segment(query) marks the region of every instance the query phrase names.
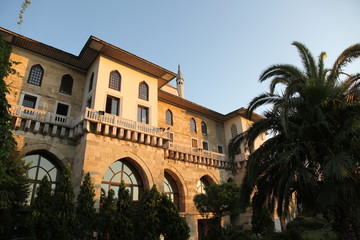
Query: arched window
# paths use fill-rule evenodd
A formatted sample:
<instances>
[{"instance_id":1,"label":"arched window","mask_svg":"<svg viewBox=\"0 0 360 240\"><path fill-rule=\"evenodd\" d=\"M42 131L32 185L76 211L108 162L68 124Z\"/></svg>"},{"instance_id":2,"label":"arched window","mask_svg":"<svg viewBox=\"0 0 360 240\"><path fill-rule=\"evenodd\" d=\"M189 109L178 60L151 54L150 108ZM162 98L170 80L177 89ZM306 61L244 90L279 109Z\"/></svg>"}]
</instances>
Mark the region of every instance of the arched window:
<instances>
[{"instance_id":1,"label":"arched window","mask_svg":"<svg viewBox=\"0 0 360 240\"><path fill-rule=\"evenodd\" d=\"M237 126L234 124L232 124L231 127L231 135L233 139L235 136L237 136L238 132L237 134Z\"/></svg>"},{"instance_id":2,"label":"arched window","mask_svg":"<svg viewBox=\"0 0 360 240\"><path fill-rule=\"evenodd\" d=\"M196 122L194 118L191 118L190 121L190 130L191 132L195 132L196 133L197 132L196 127Z\"/></svg>"},{"instance_id":3,"label":"arched window","mask_svg":"<svg viewBox=\"0 0 360 240\"><path fill-rule=\"evenodd\" d=\"M139 85L139 98L145 100L147 100L148 102L149 98L149 89L148 85L144 82L141 82Z\"/></svg>"},{"instance_id":4,"label":"arched window","mask_svg":"<svg viewBox=\"0 0 360 240\"><path fill-rule=\"evenodd\" d=\"M173 125L173 116L172 112L168 109L166 112L166 124L171 125Z\"/></svg>"},{"instance_id":5,"label":"arched window","mask_svg":"<svg viewBox=\"0 0 360 240\"><path fill-rule=\"evenodd\" d=\"M132 197L133 201L138 201L139 197L143 190L143 187L141 179L138 173L124 158L115 162L108 168L103 177L101 185L102 190L106 195L110 189L114 190L117 197L117 195L119 186L123 180Z\"/></svg>"},{"instance_id":6,"label":"arched window","mask_svg":"<svg viewBox=\"0 0 360 240\"><path fill-rule=\"evenodd\" d=\"M34 65L33 67L32 65L30 72L28 80L28 83L33 84L39 86L41 86L44 70L43 69L40 65Z\"/></svg>"},{"instance_id":7,"label":"arched window","mask_svg":"<svg viewBox=\"0 0 360 240\"><path fill-rule=\"evenodd\" d=\"M164 177L164 194L166 194L174 203L178 208L179 209L180 209L179 202L179 193L178 188L174 179L169 174L165 172Z\"/></svg>"},{"instance_id":8,"label":"arched window","mask_svg":"<svg viewBox=\"0 0 360 240\"><path fill-rule=\"evenodd\" d=\"M197 194L205 194L205 187L210 185L209 181L204 177L203 177L199 179L197 183L197 190L196 188Z\"/></svg>"},{"instance_id":9,"label":"arched window","mask_svg":"<svg viewBox=\"0 0 360 240\"><path fill-rule=\"evenodd\" d=\"M109 88L114 89L120 91L121 89L121 76L119 72L115 70L110 73Z\"/></svg>"},{"instance_id":10,"label":"arched window","mask_svg":"<svg viewBox=\"0 0 360 240\"><path fill-rule=\"evenodd\" d=\"M47 177L53 189L55 189L56 185L59 183L60 179L61 172L59 167L51 160L51 158L43 154L31 154L24 158L25 163L29 165L28 175L30 179L29 192L27 203L30 204L33 200L35 198L36 190L44 176L48 176Z\"/></svg>"},{"instance_id":11,"label":"arched window","mask_svg":"<svg viewBox=\"0 0 360 240\"><path fill-rule=\"evenodd\" d=\"M203 120L201 123L201 127L202 133L204 136L207 136L207 126L205 122Z\"/></svg>"},{"instance_id":12,"label":"arched window","mask_svg":"<svg viewBox=\"0 0 360 240\"><path fill-rule=\"evenodd\" d=\"M72 94L73 80L73 78L68 74L67 74L63 76L61 82L60 88L60 92L65 94L70 95Z\"/></svg>"}]
</instances>

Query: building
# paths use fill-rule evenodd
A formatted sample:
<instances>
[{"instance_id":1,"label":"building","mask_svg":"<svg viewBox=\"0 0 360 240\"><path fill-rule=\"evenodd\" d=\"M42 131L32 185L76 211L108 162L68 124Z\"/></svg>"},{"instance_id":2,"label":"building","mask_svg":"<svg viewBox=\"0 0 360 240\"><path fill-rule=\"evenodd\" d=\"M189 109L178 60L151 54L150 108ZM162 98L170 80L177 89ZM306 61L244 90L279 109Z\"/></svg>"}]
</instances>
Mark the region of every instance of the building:
<instances>
[{"instance_id":1,"label":"building","mask_svg":"<svg viewBox=\"0 0 360 240\"><path fill-rule=\"evenodd\" d=\"M159 190L168 194L179 208L182 216L186 218L191 230L191 239L196 239L202 234L203 220L196 210L193 199L196 194L204 191L204 186L214 183L230 181L241 183L243 176L249 149L242 146L235 160L236 171L229 170L229 161L227 155L227 145L232 137L248 128L251 122L262 117L255 114L251 121L245 117L246 109L241 108L224 115L184 99L184 81L179 67L177 74L92 36L88 40L78 56L60 50L1 28L0 33L12 47L11 59L22 64L14 66L20 75L12 75L6 80L10 87L11 92L8 96L15 127L14 134L27 162L31 162L30 176L33 180L28 203L34 198L34 189L45 174L49 177L54 187L59 182L59 175L66 164L71 163L75 188L78 190L84 173L90 172L96 189L97 208L101 193L105 194L110 189L116 189L123 179L136 202L143 190L156 184ZM240 223L249 222L251 218L247 215L239 218ZM256 141L256 148L265 140L265 136ZM169 83L176 79L176 88Z\"/></svg>"}]
</instances>

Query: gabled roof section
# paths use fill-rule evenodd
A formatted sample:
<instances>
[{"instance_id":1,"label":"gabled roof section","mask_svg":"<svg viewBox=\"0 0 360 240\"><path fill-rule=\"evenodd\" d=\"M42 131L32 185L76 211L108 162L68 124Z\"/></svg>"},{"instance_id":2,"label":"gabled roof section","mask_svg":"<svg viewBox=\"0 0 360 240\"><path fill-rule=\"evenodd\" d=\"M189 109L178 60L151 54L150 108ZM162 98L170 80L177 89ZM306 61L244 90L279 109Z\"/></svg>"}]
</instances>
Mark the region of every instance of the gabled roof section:
<instances>
[{"instance_id":1,"label":"gabled roof section","mask_svg":"<svg viewBox=\"0 0 360 240\"><path fill-rule=\"evenodd\" d=\"M153 63L137 56L122 49L105 42L91 35L78 56L66 52L42 43L15 33L3 28L0 28L0 33L6 41L13 45L58 61L82 70L86 72L96 58L100 55L104 55L112 58L120 62L149 74L158 79L158 86L159 88L167 83L177 76L176 74Z\"/></svg>"}]
</instances>

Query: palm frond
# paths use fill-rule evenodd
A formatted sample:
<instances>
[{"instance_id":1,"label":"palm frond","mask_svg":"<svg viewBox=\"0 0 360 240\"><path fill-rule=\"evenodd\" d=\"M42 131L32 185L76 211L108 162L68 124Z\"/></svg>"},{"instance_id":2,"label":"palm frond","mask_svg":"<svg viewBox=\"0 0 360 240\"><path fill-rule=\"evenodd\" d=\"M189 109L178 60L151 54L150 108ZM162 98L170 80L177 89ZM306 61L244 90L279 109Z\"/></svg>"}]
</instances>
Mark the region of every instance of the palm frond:
<instances>
[{"instance_id":1,"label":"palm frond","mask_svg":"<svg viewBox=\"0 0 360 240\"><path fill-rule=\"evenodd\" d=\"M302 62L305 68L307 77L310 78L317 76L317 69L314 58L311 53L305 45L296 41L291 44L293 45L297 48L299 53L302 60Z\"/></svg>"}]
</instances>

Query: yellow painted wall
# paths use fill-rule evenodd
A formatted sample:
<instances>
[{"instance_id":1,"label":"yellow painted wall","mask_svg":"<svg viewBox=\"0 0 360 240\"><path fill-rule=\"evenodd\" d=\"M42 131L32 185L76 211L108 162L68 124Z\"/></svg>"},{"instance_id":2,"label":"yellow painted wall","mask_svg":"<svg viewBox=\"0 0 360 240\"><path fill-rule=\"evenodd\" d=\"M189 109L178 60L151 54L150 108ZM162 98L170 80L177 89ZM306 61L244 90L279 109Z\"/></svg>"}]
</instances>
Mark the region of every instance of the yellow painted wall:
<instances>
[{"instance_id":1,"label":"yellow painted wall","mask_svg":"<svg viewBox=\"0 0 360 240\"><path fill-rule=\"evenodd\" d=\"M148 75L138 70L110 59L104 56L100 56L98 60L98 66L95 97L94 110L105 110L106 104L106 99L107 95L111 95L120 99L120 117L132 120L137 122L137 111L138 105L144 106L149 108L149 124L155 126L156 126L158 121L157 114L157 93L158 89L157 86L158 82L156 78ZM109 88L109 80L110 72L115 70L117 70L121 76L121 90L119 91ZM149 101L143 100L138 98L139 84L144 81L149 85Z\"/></svg>"}]
</instances>

